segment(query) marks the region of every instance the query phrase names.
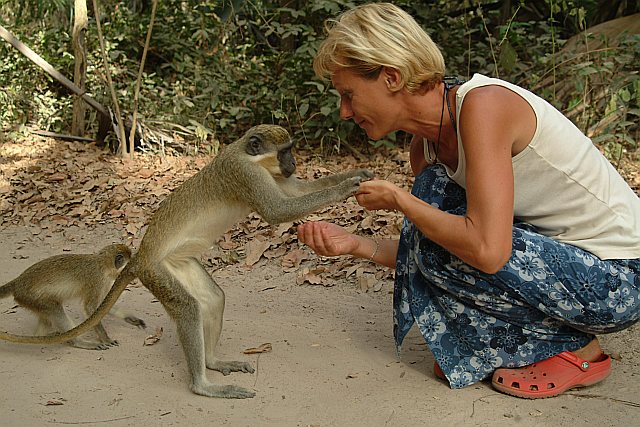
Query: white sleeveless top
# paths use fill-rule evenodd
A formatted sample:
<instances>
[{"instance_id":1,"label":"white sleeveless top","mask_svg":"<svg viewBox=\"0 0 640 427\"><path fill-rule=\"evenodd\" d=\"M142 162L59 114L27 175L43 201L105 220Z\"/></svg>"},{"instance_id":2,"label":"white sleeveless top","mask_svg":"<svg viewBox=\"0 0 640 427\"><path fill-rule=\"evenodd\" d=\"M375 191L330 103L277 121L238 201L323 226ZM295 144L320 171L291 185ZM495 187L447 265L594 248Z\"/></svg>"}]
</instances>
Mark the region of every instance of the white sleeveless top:
<instances>
[{"instance_id":1,"label":"white sleeveless top","mask_svg":"<svg viewBox=\"0 0 640 427\"><path fill-rule=\"evenodd\" d=\"M519 95L531 105L537 120L535 133L527 147L512 158L514 178L514 217L535 226L541 234L574 245L590 252L602 259L625 259L640 258L640 199L614 168L585 135L568 119L548 102L528 91L505 81L475 74L471 80L460 86L456 94L457 124L465 95L474 88L489 85L503 86ZM460 185L466 189L465 168L465 157L458 125L458 165L455 171L447 168L448 175Z\"/></svg>"}]
</instances>

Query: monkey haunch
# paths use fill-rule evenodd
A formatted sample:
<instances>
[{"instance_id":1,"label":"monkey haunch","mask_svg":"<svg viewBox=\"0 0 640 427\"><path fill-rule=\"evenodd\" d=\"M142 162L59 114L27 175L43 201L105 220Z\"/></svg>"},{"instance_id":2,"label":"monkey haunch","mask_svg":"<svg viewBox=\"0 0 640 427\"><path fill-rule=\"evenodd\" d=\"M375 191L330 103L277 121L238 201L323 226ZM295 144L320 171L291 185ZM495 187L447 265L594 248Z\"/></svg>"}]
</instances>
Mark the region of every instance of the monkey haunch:
<instances>
[{"instance_id":1,"label":"monkey haunch","mask_svg":"<svg viewBox=\"0 0 640 427\"><path fill-rule=\"evenodd\" d=\"M127 246L119 244L107 246L95 254L67 254L54 256L36 263L28 268L17 278L0 287L0 299L12 295L17 303L37 315L39 319L35 334L39 335L57 331L63 332L72 328L73 324L65 312L63 304L74 299L81 299L87 316L91 315L101 302L131 257L131 251ZM118 345L117 341L110 338L100 321L95 324L94 329L98 337L98 342L74 338L69 340L70 344L79 348L101 350L107 349L111 346ZM144 321L119 309L113 308L110 313L138 327L145 327ZM23 342L23 337L0 332L0 339L17 342Z\"/></svg>"},{"instance_id":2,"label":"monkey haunch","mask_svg":"<svg viewBox=\"0 0 640 427\"><path fill-rule=\"evenodd\" d=\"M293 175L296 166L291 150L293 145L286 130L278 126L260 125L249 130L243 137L226 147L213 161L171 193L159 207L150 222L139 249L118 278L103 302L93 315L82 324L65 333L44 337L27 337L21 342L42 343L55 343L75 337L99 321L115 302L128 283L138 277L161 303L176 323L179 337L186 357L191 379L191 390L197 394L214 397L237 398L253 397L255 392L233 385L219 385L208 382L205 368L221 371L225 375L233 371L255 372L248 363L240 361L221 361L215 355L215 348L221 332L225 299L223 291L212 279L198 260L202 252L208 249L222 233L255 210L270 224L295 220L323 207L347 198L356 191L362 179L370 178L372 174L365 170L357 170L326 177L313 181L303 181Z\"/></svg>"}]
</instances>

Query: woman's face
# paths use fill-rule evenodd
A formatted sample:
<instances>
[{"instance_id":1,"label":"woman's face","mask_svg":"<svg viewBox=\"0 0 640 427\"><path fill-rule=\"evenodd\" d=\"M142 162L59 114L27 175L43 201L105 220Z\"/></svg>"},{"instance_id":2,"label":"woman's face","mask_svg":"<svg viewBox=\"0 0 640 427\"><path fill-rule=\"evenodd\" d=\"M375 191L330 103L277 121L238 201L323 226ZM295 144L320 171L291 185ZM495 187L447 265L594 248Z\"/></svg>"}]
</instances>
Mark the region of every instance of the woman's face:
<instances>
[{"instance_id":1,"label":"woman's face","mask_svg":"<svg viewBox=\"0 0 640 427\"><path fill-rule=\"evenodd\" d=\"M331 78L333 85L340 95L340 115L343 120L351 119L363 129L371 139L377 140L396 130L396 111L397 103L394 96L396 93L391 91L388 87L390 75L384 67L376 79L368 79L360 76L346 69L340 69L334 72Z\"/></svg>"}]
</instances>

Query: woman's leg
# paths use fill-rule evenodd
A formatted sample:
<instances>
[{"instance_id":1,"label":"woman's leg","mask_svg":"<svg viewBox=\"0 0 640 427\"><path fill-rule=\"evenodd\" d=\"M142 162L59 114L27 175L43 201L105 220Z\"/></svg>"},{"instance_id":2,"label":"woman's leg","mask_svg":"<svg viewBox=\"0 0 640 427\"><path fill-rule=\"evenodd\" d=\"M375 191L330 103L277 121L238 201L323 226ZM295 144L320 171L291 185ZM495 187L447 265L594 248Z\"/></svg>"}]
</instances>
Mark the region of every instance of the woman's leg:
<instances>
[{"instance_id":1,"label":"woman's leg","mask_svg":"<svg viewBox=\"0 0 640 427\"><path fill-rule=\"evenodd\" d=\"M502 270L494 275L485 274L469 266L426 238L411 224L405 221L398 254L396 283L394 292L395 336L398 347L415 320L452 387L459 388L487 377L498 367L524 366L566 351L573 351L585 346L594 338L592 333L609 332L626 327L638 320L637 298L638 294L637 262L604 262L573 246L561 244L532 231L525 223L514 226L514 249L512 257ZM428 168L416 178L412 194L447 212L463 215L466 207L464 190L450 180L442 168L437 166Z\"/></svg>"}]
</instances>

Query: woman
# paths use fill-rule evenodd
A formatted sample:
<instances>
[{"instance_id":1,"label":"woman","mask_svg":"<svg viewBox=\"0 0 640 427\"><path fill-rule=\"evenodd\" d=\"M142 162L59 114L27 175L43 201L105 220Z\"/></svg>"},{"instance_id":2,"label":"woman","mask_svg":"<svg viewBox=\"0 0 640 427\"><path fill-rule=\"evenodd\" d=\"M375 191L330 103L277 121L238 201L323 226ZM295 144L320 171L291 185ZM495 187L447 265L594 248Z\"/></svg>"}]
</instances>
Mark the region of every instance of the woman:
<instances>
[{"instance_id":1,"label":"woman","mask_svg":"<svg viewBox=\"0 0 640 427\"><path fill-rule=\"evenodd\" d=\"M388 181L374 180L362 183L355 199L368 210L398 210L406 216L399 241L377 240L355 235L328 222L309 222L298 227L299 239L323 257L351 254L397 269L394 296L394 334L398 348L415 321L434 355L436 376L447 379L452 388L460 388L492 376L492 385L502 392L526 398L547 397L600 381L610 373L611 359L603 353L594 334L614 332L631 326L639 319L640 251L640 203L637 196L585 135L547 102L514 84L476 74L466 83L445 79L445 65L440 50L408 13L390 4L380 3L357 7L331 22L314 61L316 75L330 79L340 95L341 118L354 120L374 141L397 129L414 135L410 151L411 167L416 176L411 195Z\"/></svg>"}]
</instances>

